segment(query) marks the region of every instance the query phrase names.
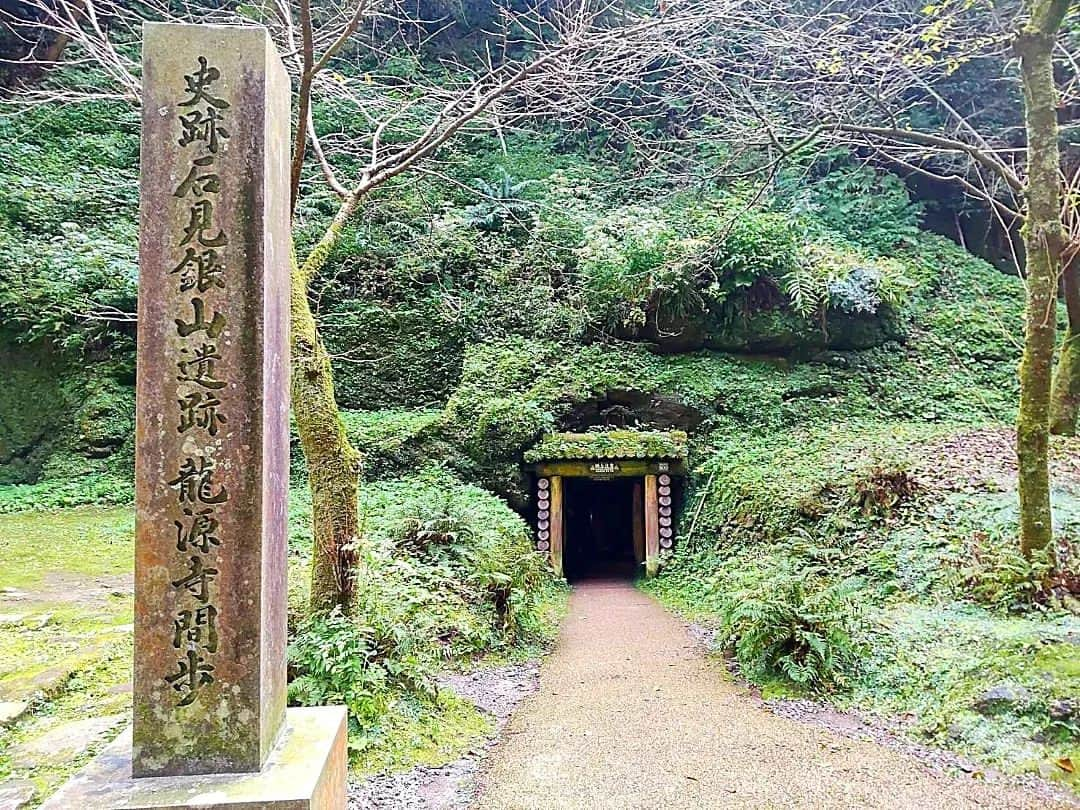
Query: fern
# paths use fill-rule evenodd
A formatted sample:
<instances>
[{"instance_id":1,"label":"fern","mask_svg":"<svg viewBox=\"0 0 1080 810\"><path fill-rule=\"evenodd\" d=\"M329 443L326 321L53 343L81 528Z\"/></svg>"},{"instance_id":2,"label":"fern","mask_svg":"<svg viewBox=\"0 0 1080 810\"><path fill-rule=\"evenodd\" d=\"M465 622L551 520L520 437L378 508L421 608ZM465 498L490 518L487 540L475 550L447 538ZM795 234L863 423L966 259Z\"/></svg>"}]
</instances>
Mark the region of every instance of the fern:
<instances>
[{"instance_id":1,"label":"fern","mask_svg":"<svg viewBox=\"0 0 1080 810\"><path fill-rule=\"evenodd\" d=\"M854 640L854 631L859 619L857 595L861 584L857 579L828 584L825 569L784 567L778 570L755 570L742 572L729 582L722 612L721 640L731 648L746 676L758 681L779 677L801 687L832 688L844 686L859 657L859 649Z\"/></svg>"},{"instance_id":2,"label":"fern","mask_svg":"<svg viewBox=\"0 0 1080 810\"><path fill-rule=\"evenodd\" d=\"M499 231L512 225L527 226L532 225L533 215L533 204L520 196L533 182L528 180L515 183L511 175L502 169L502 177L493 183L481 178L474 178L473 186L485 199L466 208L464 214L465 223L480 230Z\"/></svg>"},{"instance_id":3,"label":"fern","mask_svg":"<svg viewBox=\"0 0 1080 810\"><path fill-rule=\"evenodd\" d=\"M791 302L793 309L802 316L809 318L819 312L828 301L828 286L826 280L815 265L808 261L801 261L794 264L783 279L783 287Z\"/></svg>"}]
</instances>

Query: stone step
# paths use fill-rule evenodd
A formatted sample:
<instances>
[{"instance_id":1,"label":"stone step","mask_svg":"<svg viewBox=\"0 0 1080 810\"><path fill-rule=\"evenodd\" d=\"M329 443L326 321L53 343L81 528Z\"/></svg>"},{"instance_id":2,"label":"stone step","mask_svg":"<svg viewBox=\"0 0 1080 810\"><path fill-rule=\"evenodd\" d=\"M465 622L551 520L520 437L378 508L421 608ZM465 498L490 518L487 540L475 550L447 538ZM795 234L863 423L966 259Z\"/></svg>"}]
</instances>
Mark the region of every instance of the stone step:
<instances>
[{"instance_id":1,"label":"stone step","mask_svg":"<svg viewBox=\"0 0 1080 810\"><path fill-rule=\"evenodd\" d=\"M115 714L102 717L96 717L63 723L16 745L12 751L12 762L15 767L29 769L66 763L97 743L102 742L108 733L127 720L127 714Z\"/></svg>"}]
</instances>

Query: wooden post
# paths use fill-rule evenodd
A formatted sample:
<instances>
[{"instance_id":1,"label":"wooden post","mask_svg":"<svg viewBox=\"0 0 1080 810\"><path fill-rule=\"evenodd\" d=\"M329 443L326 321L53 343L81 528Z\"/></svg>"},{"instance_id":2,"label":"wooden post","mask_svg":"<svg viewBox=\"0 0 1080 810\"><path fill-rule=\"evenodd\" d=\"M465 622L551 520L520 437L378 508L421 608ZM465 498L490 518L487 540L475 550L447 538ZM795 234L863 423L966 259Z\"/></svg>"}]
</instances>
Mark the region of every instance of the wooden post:
<instances>
[{"instance_id":1,"label":"wooden post","mask_svg":"<svg viewBox=\"0 0 1080 810\"><path fill-rule=\"evenodd\" d=\"M633 487L633 509L632 513L633 529L633 544L635 560L640 566L645 560L644 502L643 487L642 481L635 481Z\"/></svg>"},{"instance_id":2,"label":"wooden post","mask_svg":"<svg viewBox=\"0 0 1080 810\"><path fill-rule=\"evenodd\" d=\"M559 577L564 576L563 565L564 536L563 501L563 482L561 476L552 476L550 488L551 494L550 536L551 540L550 560L555 573Z\"/></svg>"},{"instance_id":3,"label":"wooden post","mask_svg":"<svg viewBox=\"0 0 1080 810\"><path fill-rule=\"evenodd\" d=\"M657 479L657 475L645 475L645 501L644 505L645 529L645 551L646 577L651 578L658 574L659 560L659 535Z\"/></svg>"}]
</instances>

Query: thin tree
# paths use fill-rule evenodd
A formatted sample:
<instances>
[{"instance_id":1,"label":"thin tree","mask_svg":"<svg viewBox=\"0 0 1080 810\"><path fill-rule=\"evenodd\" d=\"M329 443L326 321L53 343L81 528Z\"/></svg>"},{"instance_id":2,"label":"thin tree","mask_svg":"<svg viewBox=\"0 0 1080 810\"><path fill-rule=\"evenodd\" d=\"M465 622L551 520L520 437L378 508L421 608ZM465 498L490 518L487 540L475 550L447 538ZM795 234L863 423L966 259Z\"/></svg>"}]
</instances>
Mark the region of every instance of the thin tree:
<instances>
[{"instance_id":1,"label":"thin tree","mask_svg":"<svg viewBox=\"0 0 1080 810\"><path fill-rule=\"evenodd\" d=\"M1053 536L1048 459L1052 366L1056 336L1057 294L1062 272L1062 253L1064 246L1059 175L1060 167L1057 112L1058 94L1054 76L1053 54L1058 34L1070 5L1069 0L1028 0L1029 17L1018 32L1013 45L1020 58L1027 139L1027 177L1022 193L1026 206L1023 234L1025 247L1027 296L1024 350L1020 370L1020 399L1017 423L1017 443L1020 471L1021 548L1027 554L1050 546Z\"/></svg>"},{"instance_id":2,"label":"thin tree","mask_svg":"<svg viewBox=\"0 0 1080 810\"><path fill-rule=\"evenodd\" d=\"M1076 240L1074 235L1068 242L1067 256L1063 259L1062 288L1068 322L1067 329L1058 360L1051 393L1051 417L1050 434L1076 436L1080 411L1080 268L1073 253Z\"/></svg>"}]
</instances>

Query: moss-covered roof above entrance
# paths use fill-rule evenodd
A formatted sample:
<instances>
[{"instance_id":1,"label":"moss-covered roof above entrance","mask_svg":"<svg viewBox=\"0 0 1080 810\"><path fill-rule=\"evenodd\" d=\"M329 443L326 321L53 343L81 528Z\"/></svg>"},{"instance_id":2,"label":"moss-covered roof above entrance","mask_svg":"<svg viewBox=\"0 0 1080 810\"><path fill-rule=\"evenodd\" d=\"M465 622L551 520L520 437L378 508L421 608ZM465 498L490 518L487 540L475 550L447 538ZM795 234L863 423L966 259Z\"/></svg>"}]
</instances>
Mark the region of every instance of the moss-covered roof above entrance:
<instances>
[{"instance_id":1,"label":"moss-covered roof above entrance","mask_svg":"<svg viewBox=\"0 0 1080 810\"><path fill-rule=\"evenodd\" d=\"M526 452L525 460L530 463L546 461L566 460L613 459L660 459L685 460L687 456L687 434L682 431L622 431L578 433L556 433L545 436L540 443Z\"/></svg>"}]
</instances>

